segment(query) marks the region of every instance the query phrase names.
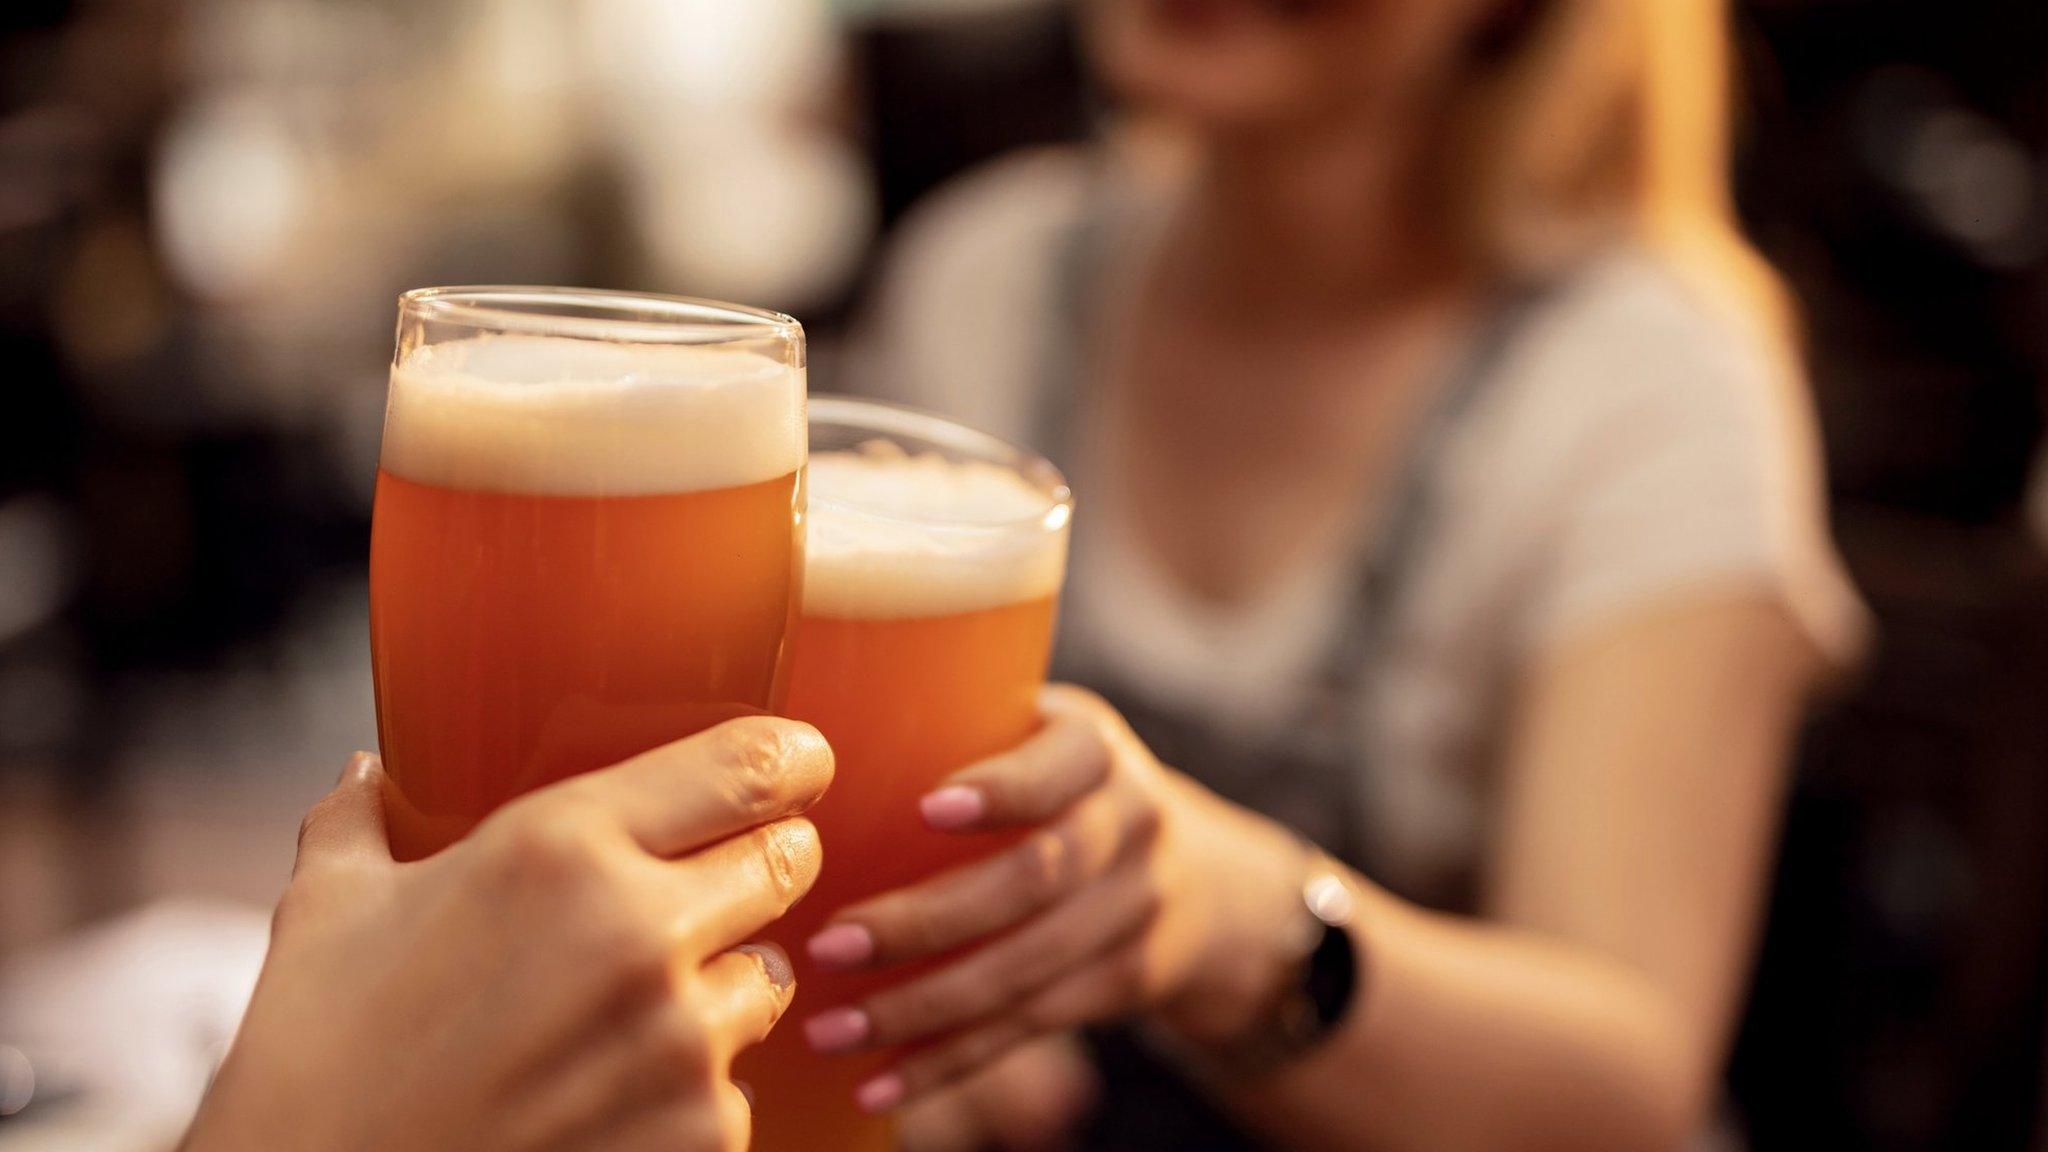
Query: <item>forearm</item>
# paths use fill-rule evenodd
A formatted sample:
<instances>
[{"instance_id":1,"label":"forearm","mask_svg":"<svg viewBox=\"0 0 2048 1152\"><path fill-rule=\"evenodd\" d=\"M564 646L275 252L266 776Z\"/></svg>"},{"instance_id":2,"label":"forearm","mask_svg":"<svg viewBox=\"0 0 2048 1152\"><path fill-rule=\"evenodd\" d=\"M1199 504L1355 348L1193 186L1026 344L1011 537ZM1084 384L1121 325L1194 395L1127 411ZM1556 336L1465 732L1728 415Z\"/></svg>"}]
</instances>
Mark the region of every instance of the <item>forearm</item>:
<instances>
[{"instance_id":1,"label":"forearm","mask_svg":"<svg viewBox=\"0 0 2048 1152\"><path fill-rule=\"evenodd\" d=\"M1218 1094L1249 1125L1285 1147L1338 1150L1663 1149L1680 1143L1700 1118L1707 1075L1699 1048L1663 995L1644 979L1598 955L1507 928L1423 912L1360 881L1361 1000L1338 1032L1300 1061L1252 1082L1219 1082Z\"/></svg>"},{"instance_id":2,"label":"forearm","mask_svg":"<svg viewBox=\"0 0 2048 1152\"><path fill-rule=\"evenodd\" d=\"M1495 835L1483 884L1490 921L1425 913L1353 875L1362 985L1350 1017L1306 1057L1259 1081L1220 1077L1214 1091L1276 1145L1313 1150L1659 1150L1682 1144L1709 1117L1727 1032L1736 1015L1763 897L1790 737L1818 657L1776 600L1747 593L1684 603L1584 638L1528 673L1504 752ZM1242 844L1207 887L1241 894L1224 908L1187 989L1212 1021L1249 1023L1289 975L1286 958L1261 942L1280 937L1259 910L1287 906L1286 883L1272 883L1260 859L1286 855L1267 835L1215 833L1233 826L1230 811L1203 821L1204 842ZM1200 1034L1172 1001L1160 1021L1191 1042ZM1211 813L1195 791L1187 812Z\"/></svg>"}]
</instances>

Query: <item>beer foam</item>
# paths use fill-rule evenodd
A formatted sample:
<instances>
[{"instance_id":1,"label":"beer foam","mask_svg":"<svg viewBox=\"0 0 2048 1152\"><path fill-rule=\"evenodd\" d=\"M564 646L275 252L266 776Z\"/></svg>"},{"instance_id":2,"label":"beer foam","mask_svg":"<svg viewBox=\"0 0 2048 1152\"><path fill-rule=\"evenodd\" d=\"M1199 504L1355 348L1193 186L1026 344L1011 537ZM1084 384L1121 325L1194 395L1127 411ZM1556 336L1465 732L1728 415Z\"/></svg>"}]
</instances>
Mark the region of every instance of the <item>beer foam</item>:
<instances>
[{"instance_id":1,"label":"beer foam","mask_svg":"<svg viewBox=\"0 0 2048 1152\"><path fill-rule=\"evenodd\" d=\"M984 609L1055 595L1062 583L1067 545L1067 507L1011 468L986 463L949 461L935 454L910 455L880 442L862 450L814 453L808 470L809 514L806 551L805 610L815 615L853 619L930 617Z\"/></svg>"},{"instance_id":2,"label":"beer foam","mask_svg":"<svg viewBox=\"0 0 2048 1152\"><path fill-rule=\"evenodd\" d=\"M760 482L795 472L803 463L806 441L804 372L758 352L734 347L622 343L520 334L494 334L418 347L392 369L380 463L387 471L410 480L465 490L572 496L680 493Z\"/></svg>"}]
</instances>

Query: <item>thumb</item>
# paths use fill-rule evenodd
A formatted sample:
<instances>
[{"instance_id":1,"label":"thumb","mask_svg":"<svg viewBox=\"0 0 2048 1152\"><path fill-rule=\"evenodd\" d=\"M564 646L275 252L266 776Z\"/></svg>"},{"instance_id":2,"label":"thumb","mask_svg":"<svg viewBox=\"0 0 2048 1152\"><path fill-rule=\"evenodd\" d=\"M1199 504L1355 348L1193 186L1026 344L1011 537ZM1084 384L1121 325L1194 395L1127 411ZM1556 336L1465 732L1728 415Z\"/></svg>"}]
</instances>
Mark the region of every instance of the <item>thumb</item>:
<instances>
[{"instance_id":1,"label":"thumb","mask_svg":"<svg viewBox=\"0 0 2048 1152\"><path fill-rule=\"evenodd\" d=\"M311 865L338 859L390 861L390 852L384 820L382 800L383 771L380 757L372 752L355 752L334 788L312 807L301 822L294 875Z\"/></svg>"}]
</instances>

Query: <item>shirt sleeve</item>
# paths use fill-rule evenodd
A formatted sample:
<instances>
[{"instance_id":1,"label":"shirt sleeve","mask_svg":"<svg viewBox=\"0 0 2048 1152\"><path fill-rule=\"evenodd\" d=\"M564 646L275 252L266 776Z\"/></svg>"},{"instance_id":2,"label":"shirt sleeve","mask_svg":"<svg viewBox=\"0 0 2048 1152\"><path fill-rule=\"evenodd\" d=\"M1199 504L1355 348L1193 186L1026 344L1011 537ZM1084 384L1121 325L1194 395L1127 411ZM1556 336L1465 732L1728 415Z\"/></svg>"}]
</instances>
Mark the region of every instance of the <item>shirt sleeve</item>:
<instances>
[{"instance_id":1,"label":"shirt sleeve","mask_svg":"<svg viewBox=\"0 0 2048 1152\"><path fill-rule=\"evenodd\" d=\"M1545 649L1597 627L1693 595L1753 589L1777 597L1825 655L1841 667L1855 663L1867 643L1867 616L1828 535L1819 444L1803 382L1740 324L1721 319L1666 278L1635 267L1609 276L1589 299L1566 303L1552 319L1533 370L1554 409L1557 492L1523 636L1530 648Z\"/></svg>"}]
</instances>

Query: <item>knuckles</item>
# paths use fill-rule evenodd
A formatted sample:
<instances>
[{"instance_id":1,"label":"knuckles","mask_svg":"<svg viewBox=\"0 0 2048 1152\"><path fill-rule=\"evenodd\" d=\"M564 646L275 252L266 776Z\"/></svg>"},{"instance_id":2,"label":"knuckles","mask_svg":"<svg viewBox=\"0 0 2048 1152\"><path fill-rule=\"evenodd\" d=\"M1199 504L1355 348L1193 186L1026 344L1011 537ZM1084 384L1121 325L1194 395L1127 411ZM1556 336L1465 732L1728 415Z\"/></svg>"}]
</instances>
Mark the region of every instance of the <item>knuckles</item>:
<instances>
[{"instance_id":1,"label":"knuckles","mask_svg":"<svg viewBox=\"0 0 2048 1152\"><path fill-rule=\"evenodd\" d=\"M756 830L749 834L756 852L761 878L772 901L784 909L794 904L809 890L820 869L822 854L819 838L815 828L807 819L791 818Z\"/></svg>"},{"instance_id":2,"label":"knuckles","mask_svg":"<svg viewBox=\"0 0 2048 1152\"><path fill-rule=\"evenodd\" d=\"M543 892L582 887L601 878L607 868L594 820L581 810L580 802L561 795L545 806L507 808L502 821L481 840L495 881L515 891Z\"/></svg>"},{"instance_id":3,"label":"knuckles","mask_svg":"<svg viewBox=\"0 0 2048 1152\"><path fill-rule=\"evenodd\" d=\"M480 838L484 885L513 921L549 923L558 935L553 948L573 961L573 968L586 980L613 987L628 998L656 1002L670 998L674 942L664 922L648 908L646 878L636 871L631 854L617 851L576 803L559 798L555 804L516 813L507 808L505 821Z\"/></svg>"},{"instance_id":4,"label":"knuckles","mask_svg":"<svg viewBox=\"0 0 2048 1152\"><path fill-rule=\"evenodd\" d=\"M1075 721L1081 731L1076 740L1074 756L1078 759L1077 777L1085 782L1085 787L1091 790L1101 787L1111 779L1116 767L1116 758L1099 725L1085 721Z\"/></svg>"},{"instance_id":5,"label":"knuckles","mask_svg":"<svg viewBox=\"0 0 2048 1152\"><path fill-rule=\"evenodd\" d=\"M1077 832L1070 821L1035 832L1018 846L1012 859L1016 873L1014 889L1029 907L1042 907L1055 901L1076 885L1082 854Z\"/></svg>"},{"instance_id":6,"label":"knuckles","mask_svg":"<svg viewBox=\"0 0 2048 1152\"><path fill-rule=\"evenodd\" d=\"M815 728L795 722L762 717L731 721L713 730L709 737L726 798L735 810L761 819L801 810L822 793L832 777L832 756Z\"/></svg>"},{"instance_id":7,"label":"knuckles","mask_svg":"<svg viewBox=\"0 0 2048 1152\"><path fill-rule=\"evenodd\" d=\"M878 1037L887 1034L913 1035L953 1026L960 1022L983 1017L998 1008L1006 991L994 982L976 983L940 977L928 979L886 995L886 999L878 1000L871 1008Z\"/></svg>"},{"instance_id":8,"label":"knuckles","mask_svg":"<svg viewBox=\"0 0 2048 1152\"><path fill-rule=\"evenodd\" d=\"M891 963L896 958L913 958L927 955L940 949L949 938L947 929L948 911L934 906L932 901L916 899L889 899L873 907L862 917L876 940L877 952L876 963Z\"/></svg>"}]
</instances>

